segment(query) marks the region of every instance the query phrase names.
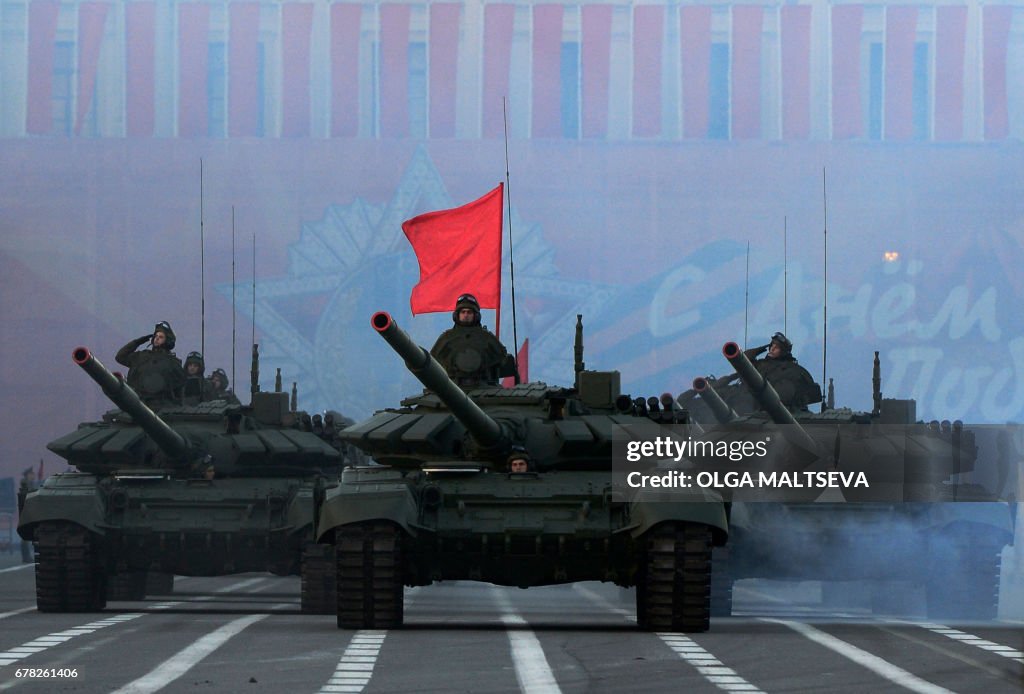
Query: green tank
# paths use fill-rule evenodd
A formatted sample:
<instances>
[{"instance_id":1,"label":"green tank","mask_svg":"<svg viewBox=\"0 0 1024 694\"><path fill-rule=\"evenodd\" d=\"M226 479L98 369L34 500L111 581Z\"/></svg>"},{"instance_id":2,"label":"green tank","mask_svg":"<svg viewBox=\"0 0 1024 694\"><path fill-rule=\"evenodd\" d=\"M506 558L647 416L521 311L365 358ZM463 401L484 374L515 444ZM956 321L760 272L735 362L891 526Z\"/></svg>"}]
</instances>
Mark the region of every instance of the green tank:
<instances>
[{"instance_id":1,"label":"green tank","mask_svg":"<svg viewBox=\"0 0 1024 694\"><path fill-rule=\"evenodd\" d=\"M866 581L871 588L871 607L893 610L893 581L923 586L925 610L930 618L990 619L996 617L1002 547L1013 540L1010 506L982 485L964 483L968 475L989 468L1008 468L1012 436L1007 427L966 427L959 422L918 422L914 401L882 398L879 359L876 351L873 373L874 411L866 413L828 405L818 414L803 408L786 408L736 344L727 342L722 351L737 373L720 379L696 378L691 392L698 397L688 403L711 439L762 430L779 430L785 436L802 440L801 449L818 451L818 463L837 470L865 470L869 479L890 481L893 493L882 502L876 492L848 489L835 501L808 499L732 503L729 545L715 550L714 614L729 614L733 581L745 578L785 580Z\"/></svg>"},{"instance_id":2,"label":"green tank","mask_svg":"<svg viewBox=\"0 0 1024 694\"><path fill-rule=\"evenodd\" d=\"M580 581L608 581L624 587L636 586L638 623L642 629L697 632L708 630L711 547L725 543L729 531L725 507L718 495L695 492L665 500L654 490L642 490L628 499L612 490L613 435L626 425L654 436L663 424L682 422L680 411L619 394L619 373L583 370L581 321L577 320L576 383L571 389L530 382L509 388L486 386L464 390L450 380L441 366L385 313L374 314L371 324L427 389L342 432L341 436L381 464L344 469L339 485L326 490L318 515L318 540L336 549L337 583L337 623L339 628L393 628L403 623L403 586L421 586L444 580L470 580L523 588ZM508 454L520 446L529 452L532 470L509 473L505 467Z\"/></svg>"},{"instance_id":3,"label":"green tank","mask_svg":"<svg viewBox=\"0 0 1024 694\"><path fill-rule=\"evenodd\" d=\"M108 599L140 599L145 595L147 574L163 578L164 591L169 575L210 576L256 571L285 575L300 573L302 548L314 538L314 496L328 475L335 478L345 459L331 412L326 429L319 414L315 419L290 407L287 392L254 392L248 407L216 399L191 406L164 404L157 413L139 399L120 374L110 373L84 346L73 351L73 359L119 408L47 444L49 449L67 460L72 470L49 476L43 485L25 498L17 532L35 543L37 607L44 612L94 611L103 608Z\"/></svg>"}]
</instances>

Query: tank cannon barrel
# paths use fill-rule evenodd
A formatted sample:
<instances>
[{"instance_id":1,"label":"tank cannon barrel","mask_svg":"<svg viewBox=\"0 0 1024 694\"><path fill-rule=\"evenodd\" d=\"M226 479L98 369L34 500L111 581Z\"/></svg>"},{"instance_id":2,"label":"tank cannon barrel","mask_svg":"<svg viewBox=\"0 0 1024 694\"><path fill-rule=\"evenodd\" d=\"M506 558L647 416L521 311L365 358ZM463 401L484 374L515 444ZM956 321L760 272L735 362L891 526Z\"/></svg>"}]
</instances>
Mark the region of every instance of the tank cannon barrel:
<instances>
[{"instance_id":1,"label":"tank cannon barrel","mask_svg":"<svg viewBox=\"0 0 1024 694\"><path fill-rule=\"evenodd\" d=\"M776 424L783 425L783 431L786 435L787 440L808 450L815 450L816 446L813 440L800 425L782 402L774 388L757 370L736 342L726 342L722 349L723 354L746 384L749 391Z\"/></svg>"},{"instance_id":2,"label":"tank cannon barrel","mask_svg":"<svg viewBox=\"0 0 1024 694\"><path fill-rule=\"evenodd\" d=\"M701 396L702 400L706 403L719 423L726 424L738 418L737 413L724 401L714 388L709 380L703 377L698 377L693 380L692 387L693 391Z\"/></svg>"},{"instance_id":3,"label":"tank cannon barrel","mask_svg":"<svg viewBox=\"0 0 1024 694\"><path fill-rule=\"evenodd\" d=\"M489 416L458 387L426 349L416 344L409 335L398 326L387 312L376 312L371 319L371 324L376 332L401 356L410 372L427 388L436 394L467 429L478 444L485 448L495 448L504 441L505 435L501 426Z\"/></svg>"},{"instance_id":4,"label":"tank cannon barrel","mask_svg":"<svg viewBox=\"0 0 1024 694\"><path fill-rule=\"evenodd\" d=\"M184 458L188 450L188 442L169 426L146 405L142 401L132 388L128 386L120 376L112 373L84 347L77 347L72 354L74 363L81 367L102 389L105 395L122 410L130 415L133 419L150 437L165 454L174 459Z\"/></svg>"}]
</instances>

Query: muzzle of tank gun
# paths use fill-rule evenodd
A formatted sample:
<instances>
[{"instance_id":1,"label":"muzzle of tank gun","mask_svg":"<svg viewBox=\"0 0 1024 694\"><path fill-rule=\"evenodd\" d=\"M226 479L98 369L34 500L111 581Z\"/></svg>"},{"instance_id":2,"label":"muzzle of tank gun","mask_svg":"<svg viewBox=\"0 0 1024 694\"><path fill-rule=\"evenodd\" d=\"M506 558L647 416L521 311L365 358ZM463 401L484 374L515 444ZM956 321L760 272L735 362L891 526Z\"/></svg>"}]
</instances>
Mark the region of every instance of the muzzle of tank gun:
<instances>
[{"instance_id":1,"label":"muzzle of tank gun","mask_svg":"<svg viewBox=\"0 0 1024 694\"><path fill-rule=\"evenodd\" d=\"M721 397L714 388L709 380L704 377L698 377L693 380L692 385L693 391L699 394L701 398L707 405L718 422L722 424L726 424L738 418L737 414Z\"/></svg>"}]
</instances>

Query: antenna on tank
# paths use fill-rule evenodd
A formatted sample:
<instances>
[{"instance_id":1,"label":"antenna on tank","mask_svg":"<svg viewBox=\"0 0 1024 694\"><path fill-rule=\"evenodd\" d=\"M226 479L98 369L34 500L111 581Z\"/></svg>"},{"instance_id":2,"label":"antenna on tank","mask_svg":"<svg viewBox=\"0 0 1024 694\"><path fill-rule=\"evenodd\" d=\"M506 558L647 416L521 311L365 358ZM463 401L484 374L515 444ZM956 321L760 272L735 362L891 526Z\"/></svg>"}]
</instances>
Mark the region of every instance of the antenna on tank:
<instances>
[{"instance_id":1,"label":"antenna on tank","mask_svg":"<svg viewBox=\"0 0 1024 694\"><path fill-rule=\"evenodd\" d=\"M231 270L232 300L232 335L231 368L232 370L231 379L232 384L236 382L236 319L237 315L236 304L236 265L235 242L235 208L232 204L231 231L231 259L232 257Z\"/></svg>"},{"instance_id":2,"label":"antenna on tank","mask_svg":"<svg viewBox=\"0 0 1024 694\"><path fill-rule=\"evenodd\" d=\"M783 332L788 334L788 240L787 217L784 216L784 289L784 327Z\"/></svg>"},{"instance_id":3,"label":"antenna on tank","mask_svg":"<svg viewBox=\"0 0 1024 694\"><path fill-rule=\"evenodd\" d=\"M256 294L256 236L253 232L252 243L252 338L251 342L252 346L252 358L250 378L251 378L251 393L259 392L259 361L258 346L255 339Z\"/></svg>"},{"instance_id":4,"label":"antenna on tank","mask_svg":"<svg viewBox=\"0 0 1024 694\"><path fill-rule=\"evenodd\" d=\"M200 230L201 262L201 347L200 352L205 356L205 253L204 230L204 201L203 178L203 161L200 157Z\"/></svg>"},{"instance_id":5,"label":"antenna on tank","mask_svg":"<svg viewBox=\"0 0 1024 694\"><path fill-rule=\"evenodd\" d=\"M748 336L748 325L749 293L749 271L750 249L750 243L748 240L746 250L745 292L744 321L744 350L747 346Z\"/></svg>"},{"instance_id":6,"label":"antenna on tank","mask_svg":"<svg viewBox=\"0 0 1024 694\"><path fill-rule=\"evenodd\" d=\"M827 195L826 170L823 166L823 206L824 232L823 236L824 240L823 257L823 325L822 366L823 373L822 380L823 384L827 383L827 266L828 257L827 248ZM824 399L819 410L824 412L827 406Z\"/></svg>"},{"instance_id":7,"label":"antenna on tank","mask_svg":"<svg viewBox=\"0 0 1024 694\"><path fill-rule=\"evenodd\" d=\"M512 305L514 354L517 363L518 357L518 347L514 267L510 186L510 179L508 145L508 135L506 98L503 96L503 115L506 176L506 197L507 209L510 267L511 301ZM514 383L520 383L519 366L516 362L514 378Z\"/></svg>"}]
</instances>

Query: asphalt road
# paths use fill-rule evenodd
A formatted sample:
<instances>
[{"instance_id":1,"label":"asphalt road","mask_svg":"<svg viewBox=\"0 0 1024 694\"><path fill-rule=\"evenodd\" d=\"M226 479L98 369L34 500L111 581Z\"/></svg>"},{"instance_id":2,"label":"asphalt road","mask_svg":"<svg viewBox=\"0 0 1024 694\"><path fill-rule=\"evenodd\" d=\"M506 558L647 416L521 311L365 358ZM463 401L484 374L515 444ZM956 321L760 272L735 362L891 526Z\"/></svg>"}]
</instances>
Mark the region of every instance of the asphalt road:
<instances>
[{"instance_id":1,"label":"asphalt road","mask_svg":"<svg viewBox=\"0 0 1024 694\"><path fill-rule=\"evenodd\" d=\"M0 690L137 694L145 692L508 692L852 692L1024 692L1024 623L943 624L871 614L868 610L821 603L821 592L802 585L744 581L737 585L734 610L740 615L713 620L711 632L693 635L637 632L631 592L597 583L520 590L463 582L406 590L406 626L392 631L339 631L332 616L303 616L298 609L298 579L256 574L215 578L176 578L174 595L137 602L110 602L105 612L93 614L39 614L34 607L33 568L4 562L0 569Z\"/></svg>"}]
</instances>

